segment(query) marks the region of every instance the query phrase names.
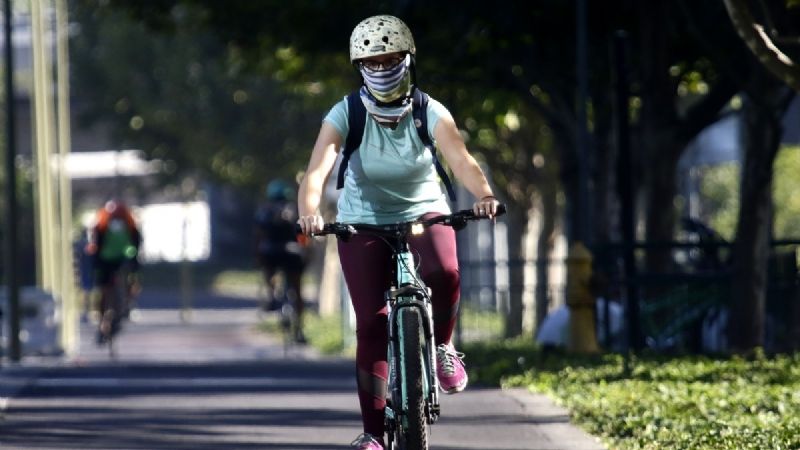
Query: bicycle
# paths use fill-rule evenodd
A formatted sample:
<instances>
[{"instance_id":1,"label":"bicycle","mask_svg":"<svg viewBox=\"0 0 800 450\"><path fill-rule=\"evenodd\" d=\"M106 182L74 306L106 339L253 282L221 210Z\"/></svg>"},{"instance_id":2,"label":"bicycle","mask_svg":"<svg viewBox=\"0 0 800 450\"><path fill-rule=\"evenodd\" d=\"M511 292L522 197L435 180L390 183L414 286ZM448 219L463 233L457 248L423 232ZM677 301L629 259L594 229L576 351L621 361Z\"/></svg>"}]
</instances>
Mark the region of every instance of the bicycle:
<instances>
[{"instance_id":1,"label":"bicycle","mask_svg":"<svg viewBox=\"0 0 800 450\"><path fill-rule=\"evenodd\" d=\"M278 269L271 275L269 284L265 282L262 288L260 312L274 312L278 313L278 321L283 336L284 354L288 355L292 347L296 344L305 344L305 337L302 331L302 324L295 305L298 300L299 292L287 282L285 269Z\"/></svg>"},{"instance_id":2,"label":"bicycle","mask_svg":"<svg viewBox=\"0 0 800 450\"><path fill-rule=\"evenodd\" d=\"M382 238L392 249L394 263L393 272L393 284L385 293L388 310L389 344L387 350L389 373L385 419L389 450L427 450L429 446L429 427L437 421L440 415L439 384L436 375L435 343L433 333L433 319L430 289L424 285L417 271L408 243L408 236L421 234L430 226L440 224L459 230L465 227L468 221L486 218L476 216L472 210L463 210L452 214L414 221L385 225L330 223L314 236L335 235L344 241L357 234L365 234ZM498 205L497 215L505 214L505 205Z\"/></svg>"},{"instance_id":3,"label":"bicycle","mask_svg":"<svg viewBox=\"0 0 800 450\"><path fill-rule=\"evenodd\" d=\"M134 279L135 275L126 267L128 263L123 263L112 275L107 289L101 285L99 308L99 320L97 334L97 345L107 344L110 357L115 358L116 352L114 341L121 328L122 321L130 316L135 300L135 294L138 289L138 282Z\"/></svg>"}]
</instances>

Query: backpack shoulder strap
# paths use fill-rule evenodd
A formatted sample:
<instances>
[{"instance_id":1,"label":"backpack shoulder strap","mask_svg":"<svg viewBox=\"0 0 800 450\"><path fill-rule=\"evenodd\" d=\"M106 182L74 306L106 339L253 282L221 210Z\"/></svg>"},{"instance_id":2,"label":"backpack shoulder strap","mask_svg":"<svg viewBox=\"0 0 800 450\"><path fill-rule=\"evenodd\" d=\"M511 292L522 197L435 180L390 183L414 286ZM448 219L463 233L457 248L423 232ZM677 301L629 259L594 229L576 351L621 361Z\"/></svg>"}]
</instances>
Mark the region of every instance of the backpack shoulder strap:
<instances>
[{"instance_id":1,"label":"backpack shoulder strap","mask_svg":"<svg viewBox=\"0 0 800 450\"><path fill-rule=\"evenodd\" d=\"M412 113L415 125L419 136L424 146L431 151L433 158L433 162L438 175L444 184L451 202L455 202L456 196L451 181L447 174L438 157L437 152L432 139L428 131L427 120L427 109L429 96L418 88L414 88L413 99Z\"/></svg>"},{"instance_id":2,"label":"backpack shoulder strap","mask_svg":"<svg viewBox=\"0 0 800 450\"><path fill-rule=\"evenodd\" d=\"M348 116L348 132L342 152L342 158L339 168L336 189L343 189L345 174L350 157L355 150L359 147L361 143L366 122L366 109L362 102L358 91L354 91L347 96Z\"/></svg>"}]
</instances>

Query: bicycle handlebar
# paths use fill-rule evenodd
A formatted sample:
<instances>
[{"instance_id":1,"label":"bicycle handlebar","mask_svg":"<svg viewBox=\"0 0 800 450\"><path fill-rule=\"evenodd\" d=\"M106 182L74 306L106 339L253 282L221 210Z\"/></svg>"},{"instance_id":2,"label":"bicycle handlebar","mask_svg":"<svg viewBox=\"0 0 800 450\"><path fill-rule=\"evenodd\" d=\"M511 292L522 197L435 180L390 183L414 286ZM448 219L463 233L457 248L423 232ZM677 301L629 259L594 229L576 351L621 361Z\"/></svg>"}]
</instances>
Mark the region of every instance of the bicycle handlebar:
<instances>
[{"instance_id":1,"label":"bicycle handlebar","mask_svg":"<svg viewBox=\"0 0 800 450\"><path fill-rule=\"evenodd\" d=\"M350 224L334 222L325 224L322 230L311 235L316 236L335 235L338 237L345 239L360 232L364 232L375 235L392 236L398 237L409 234L414 226L421 226L425 228L438 224L450 226L457 230L464 228L468 221L487 219L490 217L484 216L478 216L470 209L464 209L451 214L442 215L427 219L422 219L406 222L382 225L360 224ZM494 217L500 216L506 213L506 206L502 203L498 205L496 213ZM299 234L301 231L299 225L297 225L296 230Z\"/></svg>"}]
</instances>

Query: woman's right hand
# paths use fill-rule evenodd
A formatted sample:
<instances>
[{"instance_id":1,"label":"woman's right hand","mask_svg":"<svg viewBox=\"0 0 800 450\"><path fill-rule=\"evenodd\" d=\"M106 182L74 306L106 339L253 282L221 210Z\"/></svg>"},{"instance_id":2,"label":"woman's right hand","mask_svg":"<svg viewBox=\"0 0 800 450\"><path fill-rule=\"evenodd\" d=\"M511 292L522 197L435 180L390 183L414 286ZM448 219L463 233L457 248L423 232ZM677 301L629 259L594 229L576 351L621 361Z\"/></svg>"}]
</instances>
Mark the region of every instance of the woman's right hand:
<instances>
[{"instance_id":1,"label":"woman's right hand","mask_svg":"<svg viewBox=\"0 0 800 450\"><path fill-rule=\"evenodd\" d=\"M303 234L309 236L313 233L317 232L322 231L324 224L324 219L319 215L311 215L307 216L301 216L297 222L301 229Z\"/></svg>"}]
</instances>

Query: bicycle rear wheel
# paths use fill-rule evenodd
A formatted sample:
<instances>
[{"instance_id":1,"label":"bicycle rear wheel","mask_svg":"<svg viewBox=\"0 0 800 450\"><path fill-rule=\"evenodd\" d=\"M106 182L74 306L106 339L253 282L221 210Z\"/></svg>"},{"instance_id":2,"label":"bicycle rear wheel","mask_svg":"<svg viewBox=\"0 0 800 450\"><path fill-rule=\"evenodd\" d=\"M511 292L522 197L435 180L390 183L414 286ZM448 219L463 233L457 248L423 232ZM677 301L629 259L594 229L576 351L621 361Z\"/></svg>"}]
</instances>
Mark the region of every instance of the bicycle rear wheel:
<instances>
[{"instance_id":1,"label":"bicycle rear wheel","mask_svg":"<svg viewBox=\"0 0 800 450\"><path fill-rule=\"evenodd\" d=\"M98 325L98 344L104 344L108 347L109 355L112 359L116 357L115 344L115 338L121 326L121 317L119 311L119 306L118 293L115 286L110 291L102 294L100 309L100 319Z\"/></svg>"},{"instance_id":2,"label":"bicycle rear wheel","mask_svg":"<svg viewBox=\"0 0 800 450\"><path fill-rule=\"evenodd\" d=\"M422 318L418 310L414 308L401 308L398 312L400 329L398 335L399 339L400 381L402 385L403 401L402 408L404 413L401 417L401 426L397 427L397 441L400 450L425 450L429 449L427 419L425 402L426 398L425 358L422 345L424 344Z\"/></svg>"}]
</instances>

